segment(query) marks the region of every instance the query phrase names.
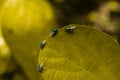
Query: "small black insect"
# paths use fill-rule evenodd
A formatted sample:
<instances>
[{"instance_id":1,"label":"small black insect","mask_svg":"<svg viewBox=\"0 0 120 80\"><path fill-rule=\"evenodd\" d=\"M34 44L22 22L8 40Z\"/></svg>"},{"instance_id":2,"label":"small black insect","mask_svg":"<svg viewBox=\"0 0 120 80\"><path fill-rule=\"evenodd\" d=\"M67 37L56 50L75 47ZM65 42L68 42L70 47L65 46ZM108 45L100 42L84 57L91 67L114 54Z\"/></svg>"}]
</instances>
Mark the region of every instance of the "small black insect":
<instances>
[{"instance_id":1,"label":"small black insect","mask_svg":"<svg viewBox=\"0 0 120 80\"><path fill-rule=\"evenodd\" d=\"M54 37L57 33L59 31L56 29L52 29L51 34L50 32L50 36Z\"/></svg>"},{"instance_id":2,"label":"small black insect","mask_svg":"<svg viewBox=\"0 0 120 80\"><path fill-rule=\"evenodd\" d=\"M44 41L40 43L40 48L43 49L45 47L46 43L45 39Z\"/></svg>"},{"instance_id":3,"label":"small black insect","mask_svg":"<svg viewBox=\"0 0 120 80\"><path fill-rule=\"evenodd\" d=\"M71 26L67 27L65 31L70 33L74 32L75 26Z\"/></svg>"},{"instance_id":4,"label":"small black insect","mask_svg":"<svg viewBox=\"0 0 120 80\"><path fill-rule=\"evenodd\" d=\"M38 71L41 72L43 71L43 63L41 63L38 67Z\"/></svg>"}]
</instances>

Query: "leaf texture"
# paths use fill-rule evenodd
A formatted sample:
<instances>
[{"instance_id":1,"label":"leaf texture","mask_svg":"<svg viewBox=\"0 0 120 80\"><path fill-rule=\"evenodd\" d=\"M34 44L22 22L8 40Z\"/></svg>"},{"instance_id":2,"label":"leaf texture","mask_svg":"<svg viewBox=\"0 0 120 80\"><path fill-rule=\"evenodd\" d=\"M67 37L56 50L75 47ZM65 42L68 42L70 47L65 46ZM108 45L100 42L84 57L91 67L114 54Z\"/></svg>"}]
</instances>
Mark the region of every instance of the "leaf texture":
<instances>
[{"instance_id":1,"label":"leaf texture","mask_svg":"<svg viewBox=\"0 0 120 80\"><path fill-rule=\"evenodd\" d=\"M72 24L58 30L58 34L54 37L49 37L46 41L46 45L44 49L39 51L38 66L42 61L43 63L43 72L39 74L41 74L43 78L43 80L120 80L119 73L120 75L120 68L119 70L120 64L120 48L118 44L119 43L116 43L114 39L108 35L100 31L90 27L82 25L76 25ZM73 33L69 33L64 30L69 26L73 26L77 27L75 28Z\"/></svg>"}]
</instances>

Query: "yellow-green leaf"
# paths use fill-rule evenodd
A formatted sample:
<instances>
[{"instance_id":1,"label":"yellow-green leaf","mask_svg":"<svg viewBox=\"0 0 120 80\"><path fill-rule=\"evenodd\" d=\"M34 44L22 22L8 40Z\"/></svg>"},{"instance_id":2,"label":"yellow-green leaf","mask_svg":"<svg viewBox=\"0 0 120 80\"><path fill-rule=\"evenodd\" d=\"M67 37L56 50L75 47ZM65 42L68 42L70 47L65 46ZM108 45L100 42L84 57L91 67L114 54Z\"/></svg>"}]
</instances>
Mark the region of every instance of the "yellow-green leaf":
<instances>
[{"instance_id":1,"label":"yellow-green leaf","mask_svg":"<svg viewBox=\"0 0 120 80\"><path fill-rule=\"evenodd\" d=\"M91 28L87 26L79 25L69 25L59 30L58 29L58 33L55 37L51 37L46 40L46 45L44 49L40 50L38 61L38 65L41 65L39 64L43 63L43 70L41 74L43 78L43 80L120 80L119 73L120 75L120 68L119 70L120 64L120 46L115 42L113 38L106 34L98 30ZM73 33L66 32L65 30L68 26L72 26L76 27Z\"/></svg>"},{"instance_id":2,"label":"yellow-green leaf","mask_svg":"<svg viewBox=\"0 0 120 80\"><path fill-rule=\"evenodd\" d=\"M1 12L2 18L3 34L5 38L5 39L9 46L12 52L13 56L18 63L22 68L29 79L30 80L38 80L38 73L36 67L37 59L36 57L39 50L39 46L40 40L41 40L48 34L50 30L53 26L55 22L54 21L54 12L49 2L45 0L5 0L4 4Z\"/></svg>"}]
</instances>

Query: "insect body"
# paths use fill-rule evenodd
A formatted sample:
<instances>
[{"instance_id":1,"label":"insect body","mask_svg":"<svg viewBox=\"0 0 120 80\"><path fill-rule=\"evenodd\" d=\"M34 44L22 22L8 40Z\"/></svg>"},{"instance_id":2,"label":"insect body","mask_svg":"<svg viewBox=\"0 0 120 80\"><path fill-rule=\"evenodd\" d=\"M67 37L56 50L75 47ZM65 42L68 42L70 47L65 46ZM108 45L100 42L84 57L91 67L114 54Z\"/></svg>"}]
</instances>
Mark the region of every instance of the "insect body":
<instances>
[{"instance_id":1,"label":"insect body","mask_svg":"<svg viewBox=\"0 0 120 80\"><path fill-rule=\"evenodd\" d=\"M41 63L38 67L38 71L41 72L43 71L43 63Z\"/></svg>"},{"instance_id":2,"label":"insect body","mask_svg":"<svg viewBox=\"0 0 120 80\"><path fill-rule=\"evenodd\" d=\"M52 29L51 34L50 32L50 36L52 36L52 37L56 35L58 31L57 29Z\"/></svg>"},{"instance_id":3,"label":"insect body","mask_svg":"<svg viewBox=\"0 0 120 80\"><path fill-rule=\"evenodd\" d=\"M43 49L45 47L46 43L45 39L44 41L40 43L40 48Z\"/></svg>"},{"instance_id":4,"label":"insect body","mask_svg":"<svg viewBox=\"0 0 120 80\"><path fill-rule=\"evenodd\" d=\"M76 26L70 26L66 28L66 32L72 33L74 31L75 27Z\"/></svg>"}]
</instances>

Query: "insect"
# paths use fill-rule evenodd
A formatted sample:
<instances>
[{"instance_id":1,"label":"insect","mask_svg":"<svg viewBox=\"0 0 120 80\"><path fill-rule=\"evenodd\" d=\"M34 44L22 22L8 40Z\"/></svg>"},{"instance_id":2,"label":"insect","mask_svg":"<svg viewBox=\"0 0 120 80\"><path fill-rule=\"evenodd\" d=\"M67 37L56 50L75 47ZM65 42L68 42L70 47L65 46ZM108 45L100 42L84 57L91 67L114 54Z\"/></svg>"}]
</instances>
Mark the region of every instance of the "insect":
<instances>
[{"instance_id":1,"label":"insect","mask_svg":"<svg viewBox=\"0 0 120 80\"><path fill-rule=\"evenodd\" d=\"M50 36L52 36L52 37L56 35L58 31L57 29L52 29L51 34L50 32Z\"/></svg>"},{"instance_id":2,"label":"insect","mask_svg":"<svg viewBox=\"0 0 120 80\"><path fill-rule=\"evenodd\" d=\"M44 41L40 43L40 48L43 49L45 47L46 43L45 39Z\"/></svg>"},{"instance_id":3,"label":"insect","mask_svg":"<svg viewBox=\"0 0 120 80\"><path fill-rule=\"evenodd\" d=\"M41 72L43 71L43 61L38 67L38 71Z\"/></svg>"},{"instance_id":4,"label":"insect","mask_svg":"<svg viewBox=\"0 0 120 80\"><path fill-rule=\"evenodd\" d=\"M75 27L76 26L70 26L66 28L66 32L72 33L74 31Z\"/></svg>"}]
</instances>

